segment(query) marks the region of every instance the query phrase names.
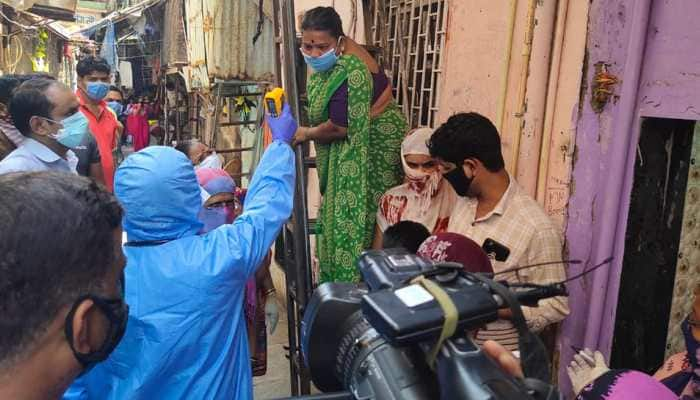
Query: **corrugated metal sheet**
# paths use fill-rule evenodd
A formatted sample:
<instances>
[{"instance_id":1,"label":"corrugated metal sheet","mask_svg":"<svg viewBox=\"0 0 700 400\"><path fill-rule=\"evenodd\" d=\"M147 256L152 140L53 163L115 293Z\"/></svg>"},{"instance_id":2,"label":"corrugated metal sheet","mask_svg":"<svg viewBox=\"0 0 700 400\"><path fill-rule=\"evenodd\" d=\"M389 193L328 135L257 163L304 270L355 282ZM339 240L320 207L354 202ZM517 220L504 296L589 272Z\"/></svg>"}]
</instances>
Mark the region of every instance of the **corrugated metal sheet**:
<instances>
[{"instance_id":1,"label":"corrugated metal sheet","mask_svg":"<svg viewBox=\"0 0 700 400\"><path fill-rule=\"evenodd\" d=\"M189 63L189 67L184 70L187 80L188 89L201 88L205 89L209 87L209 78L206 60L206 52L204 19L203 0L185 0L185 4L187 41L187 47Z\"/></svg>"},{"instance_id":2,"label":"corrugated metal sheet","mask_svg":"<svg viewBox=\"0 0 700 400\"><path fill-rule=\"evenodd\" d=\"M175 66L188 65L188 58L187 47L183 45L186 41L185 30L183 16L183 0L168 0L165 7L165 25L163 29L163 42L161 54L161 65L170 67Z\"/></svg>"},{"instance_id":3,"label":"corrugated metal sheet","mask_svg":"<svg viewBox=\"0 0 700 400\"><path fill-rule=\"evenodd\" d=\"M69 12L74 13L77 5L77 0L2 0L1 2L9 5L14 8L18 10L26 10L32 7L41 6L46 7L50 7L59 10L63 10Z\"/></svg>"},{"instance_id":4,"label":"corrugated metal sheet","mask_svg":"<svg viewBox=\"0 0 700 400\"><path fill-rule=\"evenodd\" d=\"M44 17L56 20L67 21L75 21L75 13L77 2L77 0L40 0L35 2L33 6L28 10L43 17Z\"/></svg>"},{"instance_id":5,"label":"corrugated metal sheet","mask_svg":"<svg viewBox=\"0 0 700 400\"><path fill-rule=\"evenodd\" d=\"M229 80L233 79L244 80L269 81L274 79L274 37L272 21L269 15L269 4L273 0L264 0L267 12L263 19L262 31L255 44L253 42L259 19L258 2L251 0L232 1L228 0L210 0L205 2L205 14L204 27L207 49L207 65L210 76L220 79Z\"/></svg>"}]
</instances>

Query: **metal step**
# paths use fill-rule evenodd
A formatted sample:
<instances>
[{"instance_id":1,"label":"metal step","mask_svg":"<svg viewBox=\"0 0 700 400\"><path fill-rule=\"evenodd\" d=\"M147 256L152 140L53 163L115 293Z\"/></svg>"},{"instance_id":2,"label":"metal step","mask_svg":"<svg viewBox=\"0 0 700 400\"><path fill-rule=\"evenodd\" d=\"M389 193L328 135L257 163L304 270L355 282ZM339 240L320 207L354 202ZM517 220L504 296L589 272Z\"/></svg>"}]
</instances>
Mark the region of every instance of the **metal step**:
<instances>
[{"instance_id":1,"label":"metal step","mask_svg":"<svg viewBox=\"0 0 700 400\"><path fill-rule=\"evenodd\" d=\"M305 158L304 159L304 167L309 168L315 168L317 167L316 162L316 158L314 157L307 157Z\"/></svg>"},{"instance_id":2,"label":"metal step","mask_svg":"<svg viewBox=\"0 0 700 400\"><path fill-rule=\"evenodd\" d=\"M248 125L257 123L257 121L237 121L233 122L222 122L218 124L219 127L234 126Z\"/></svg>"}]
</instances>

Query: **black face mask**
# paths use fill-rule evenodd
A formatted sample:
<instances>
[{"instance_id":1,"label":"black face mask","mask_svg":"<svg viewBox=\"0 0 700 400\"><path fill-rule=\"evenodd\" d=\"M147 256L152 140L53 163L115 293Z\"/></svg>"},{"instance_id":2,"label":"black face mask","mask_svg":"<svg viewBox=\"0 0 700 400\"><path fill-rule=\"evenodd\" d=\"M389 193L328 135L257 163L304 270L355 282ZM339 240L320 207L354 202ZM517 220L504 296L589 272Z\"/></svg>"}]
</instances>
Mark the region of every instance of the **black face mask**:
<instances>
[{"instance_id":1,"label":"black face mask","mask_svg":"<svg viewBox=\"0 0 700 400\"><path fill-rule=\"evenodd\" d=\"M116 299L108 299L94 295L85 295L78 298L71 309L66 318L65 327L65 334L71 348L77 360L83 365L84 369L81 375L85 374L98 363L107 359L119 343L124 335L128 319L128 306L122 298ZM92 300L96 306L100 309L109 322L109 328L104 342L98 350L88 353L80 353L75 350L73 339L73 330L72 326L75 312L80 304L87 299Z\"/></svg>"},{"instance_id":2,"label":"black face mask","mask_svg":"<svg viewBox=\"0 0 700 400\"><path fill-rule=\"evenodd\" d=\"M466 197L468 193L469 188L473 178L467 177L461 164L459 164L458 167L447 173L443 174L444 178L450 183L457 194L462 197Z\"/></svg>"}]
</instances>

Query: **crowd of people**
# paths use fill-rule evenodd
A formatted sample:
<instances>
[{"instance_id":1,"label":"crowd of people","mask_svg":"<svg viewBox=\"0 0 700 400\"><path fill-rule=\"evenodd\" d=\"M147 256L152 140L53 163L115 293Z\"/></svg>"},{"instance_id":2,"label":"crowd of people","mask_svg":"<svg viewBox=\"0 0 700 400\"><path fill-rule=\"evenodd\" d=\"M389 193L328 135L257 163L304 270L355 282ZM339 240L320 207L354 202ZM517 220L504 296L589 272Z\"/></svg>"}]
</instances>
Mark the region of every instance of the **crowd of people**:
<instances>
[{"instance_id":1,"label":"crowd of people","mask_svg":"<svg viewBox=\"0 0 700 400\"><path fill-rule=\"evenodd\" d=\"M295 176L294 144L315 142L322 200L318 231L318 254L321 282L359 280L355 262L363 250L400 247L436 262L458 262L470 273L500 273L500 280L521 284L550 284L567 279L560 230L505 169L499 133L489 119L475 112L456 113L436 129L420 128L411 131L392 97L391 82L365 48L344 35L340 18L332 7L309 9L302 21L302 55L313 72L307 85L310 126L298 126L286 104L280 117L265 117L273 136L247 189L238 188L215 154L203 144L192 140L173 147L149 146L148 119L153 110L145 97L124 108L124 93L112 86L110 66L102 59L88 56L77 64L77 92L46 74L0 76L0 249L3 255L0 266L0 398L124 399L129 398L252 398L252 376L266 373L266 334L274 330L280 315L270 274L271 245L292 211ZM696 299L694 311L683 324L688 350L669 361L654 378L635 371L609 370L601 353L583 349L575 357L568 369L576 394L582 399L634 399L641 390L658 398L692 398L699 393L700 300ZM469 334L505 371L522 378L518 362L518 335L509 310L500 310L498 319ZM529 329L537 333L555 327L570 314L566 297L554 297L522 310ZM125 132L133 137L134 153L122 161L121 148Z\"/></svg>"},{"instance_id":2,"label":"crowd of people","mask_svg":"<svg viewBox=\"0 0 700 400\"><path fill-rule=\"evenodd\" d=\"M63 84L47 76L20 76L7 101L2 134L15 149L4 153L0 165L2 259L0 338L0 398L171 398L252 398L251 369L264 374L265 328L275 330L278 313L268 267L270 246L291 212L295 174L293 153L290 144L298 126L288 111L278 118L269 119L273 138L248 189L237 191L231 177L221 170L195 169L191 160L173 147L151 146L129 156L116 168L114 157L120 126L105 97L111 94L99 59L91 58L78 66L81 80L76 94ZM79 177L77 154L88 136L95 140L101 176ZM28 204L42 209L38 212L23 212ZM13 134L23 140L15 143Z\"/></svg>"}]
</instances>

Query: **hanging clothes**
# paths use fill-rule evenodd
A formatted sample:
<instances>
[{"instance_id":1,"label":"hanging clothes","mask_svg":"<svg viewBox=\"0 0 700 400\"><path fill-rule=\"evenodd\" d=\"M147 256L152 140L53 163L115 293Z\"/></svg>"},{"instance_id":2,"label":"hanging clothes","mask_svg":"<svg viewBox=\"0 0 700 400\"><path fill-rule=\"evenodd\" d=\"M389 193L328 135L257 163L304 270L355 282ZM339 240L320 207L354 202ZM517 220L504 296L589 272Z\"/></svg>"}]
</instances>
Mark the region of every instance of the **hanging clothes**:
<instances>
[{"instance_id":1,"label":"hanging clothes","mask_svg":"<svg viewBox=\"0 0 700 400\"><path fill-rule=\"evenodd\" d=\"M127 132L132 136L133 140L134 151L138 151L148 146L149 144L149 129L148 116L150 106L140 103L132 106L127 117L126 126Z\"/></svg>"},{"instance_id":2,"label":"hanging clothes","mask_svg":"<svg viewBox=\"0 0 700 400\"><path fill-rule=\"evenodd\" d=\"M133 88L133 77L132 66L131 62L125 61L119 61L119 74L122 86L126 88Z\"/></svg>"},{"instance_id":3,"label":"hanging clothes","mask_svg":"<svg viewBox=\"0 0 700 400\"><path fill-rule=\"evenodd\" d=\"M107 24L104 40L103 40L100 52L100 57L104 58L110 66L112 71L115 71L118 67L119 62L118 57L117 45L115 35L114 25L111 20Z\"/></svg>"}]
</instances>

